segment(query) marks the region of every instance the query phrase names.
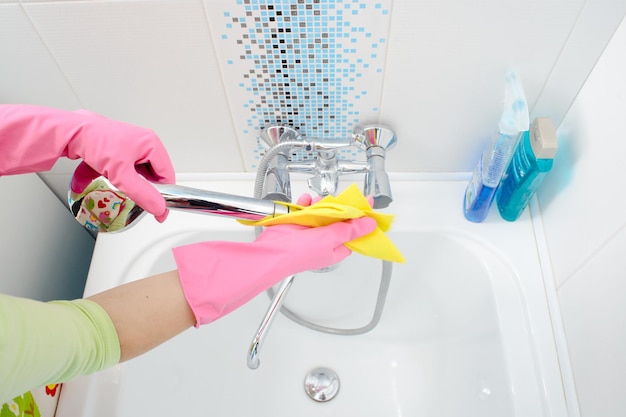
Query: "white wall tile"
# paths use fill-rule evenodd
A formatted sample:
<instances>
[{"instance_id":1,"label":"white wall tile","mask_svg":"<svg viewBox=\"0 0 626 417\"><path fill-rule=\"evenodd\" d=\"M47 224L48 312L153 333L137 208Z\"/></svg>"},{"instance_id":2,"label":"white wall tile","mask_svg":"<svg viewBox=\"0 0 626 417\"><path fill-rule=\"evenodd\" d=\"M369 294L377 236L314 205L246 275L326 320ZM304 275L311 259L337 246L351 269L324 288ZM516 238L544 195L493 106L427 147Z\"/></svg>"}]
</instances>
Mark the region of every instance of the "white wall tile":
<instances>
[{"instance_id":1,"label":"white wall tile","mask_svg":"<svg viewBox=\"0 0 626 417\"><path fill-rule=\"evenodd\" d=\"M517 70L522 78L531 113L535 103L542 101L542 108L550 108L557 124L564 115L572 99L582 84L624 12L623 7L604 2L604 13L618 18L608 20L603 28L580 25L581 17L589 13L583 7L584 1L558 2L544 2L490 1L486 2L394 0L387 57L381 119L397 129L400 151L388 154L388 166L397 171L471 171L500 117L504 92L504 73L509 69ZM569 99L564 107L560 102L561 97L544 95L543 91L554 68L560 68L562 50L567 43L568 51L577 53L575 74L567 77L565 82ZM593 51L584 44L568 43L572 33L593 38ZM604 41L595 42L595 35ZM569 57L566 64L571 65Z\"/></svg>"},{"instance_id":2,"label":"white wall tile","mask_svg":"<svg viewBox=\"0 0 626 417\"><path fill-rule=\"evenodd\" d=\"M177 171L242 171L243 167L232 125L201 0L171 1L116 1L23 3L23 7L84 107L113 118L152 128L160 135L169 151Z\"/></svg>"},{"instance_id":3,"label":"white wall tile","mask_svg":"<svg viewBox=\"0 0 626 417\"><path fill-rule=\"evenodd\" d=\"M626 292L626 281L623 274L626 269L626 259L623 252L626 247L626 229L621 229L617 235L605 244L602 250L572 276L559 291L559 297L581 412L582 416L618 417L626 415L626 398L623 394L624 378L626 374L626 329L623 319L626 315L626 304L623 299Z\"/></svg>"},{"instance_id":4,"label":"white wall tile","mask_svg":"<svg viewBox=\"0 0 626 417\"><path fill-rule=\"evenodd\" d=\"M626 24L622 24L596 66L558 130L559 146L553 169L538 192L555 278L559 286L563 283L619 229L626 223L626 195L622 192L626 187L626 141L622 138L623 122L626 107Z\"/></svg>"},{"instance_id":5,"label":"white wall tile","mask_svg":"<svg viewBox=\"0 0 626 417\"><path fill-rule=\"evenodd\" d=\"M77 108L80 104L67 81L31 23L18 3L0 2L0 103L22 103L37 104L70 109Z\"/></svg>"},{"instance_id":6,"label":"white wall tile","mask_svg":"<svg viewBox=\"0 0 626 417\"><path fill-rule=\"evenodd\" d=\"M603 51L609 39L618 27L626 12L626 2L620 1L609 2L601 0L586 1L578 17L575 25L560 53L543 88L541 95L533 108L534 116L547 116L553 118L558 125L568 110L578 93L577 89L571 86L582 86L589 74L590 68L584 65L580 65L580 56L598 56L598 52ZM602 22L601 26L597 22Z\"/></svg>"}]
</instances>

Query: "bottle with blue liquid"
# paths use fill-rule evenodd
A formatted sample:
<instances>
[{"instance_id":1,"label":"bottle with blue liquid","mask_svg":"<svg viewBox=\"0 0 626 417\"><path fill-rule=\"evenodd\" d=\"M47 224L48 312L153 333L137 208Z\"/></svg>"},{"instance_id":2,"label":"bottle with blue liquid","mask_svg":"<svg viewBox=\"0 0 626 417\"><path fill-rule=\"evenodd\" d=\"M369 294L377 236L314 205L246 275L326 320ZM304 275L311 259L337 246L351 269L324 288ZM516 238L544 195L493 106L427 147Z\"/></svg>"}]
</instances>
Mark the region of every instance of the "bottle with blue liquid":
<instances>
[{"instance_id":1,"label":"bottle with blue liquid","mask_svg":"<svg viewBox=\"0 0 626 417\"><path fill-rule=\"evenodd\" d=\"M464 214L467 219L473 222L481 222L486 218L501 180L507 168L522 133L529 129L529 115L527 103L520 77L514 72L509 72L505 77L506 85L505 92L504 109L498 125L498 129L493 135L488 147L483 153L473 173L472 179L466 189L464 201Z\"/></svg>"},{"instance_id":2,"label":"bottle with blue liquid","mask_svg":"<svg viewBox=\"0 0 626 417\"><path fill-rule=\"evenodd\" d=\"M523 134L506 172L496 193L497 206L502 217L508 221L516 221L523 211L541 183L553 166L553 159L557 151L557 138L555 129L551 119L547 117L539 117L534 119L531 129Z\"/></svg>"}]
</instances>

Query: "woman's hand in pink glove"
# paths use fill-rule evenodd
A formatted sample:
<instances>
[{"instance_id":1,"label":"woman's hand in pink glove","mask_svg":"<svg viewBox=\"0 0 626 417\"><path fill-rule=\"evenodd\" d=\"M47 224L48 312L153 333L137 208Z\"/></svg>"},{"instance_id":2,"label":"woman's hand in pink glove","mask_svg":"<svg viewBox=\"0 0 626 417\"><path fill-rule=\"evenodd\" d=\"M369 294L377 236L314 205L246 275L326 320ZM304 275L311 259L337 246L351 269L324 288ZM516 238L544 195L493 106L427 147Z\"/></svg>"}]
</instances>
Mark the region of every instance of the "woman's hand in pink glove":
<instances>
[{"instance_id":1,"label":"woman's hand in pink glove","mask_svg":"<svg viewBox=\"0 0 626 417\"><path fill-rule=\"evenodd\" d=\"M308 228L297 225L279 225L267 227L254 242L229 242L223 241L205 242L174 248L173 252L185 297L195 316L197 326L211 322L236 309L278 282L292 275L309 270L315 270L329 266L346 258L352 252L343 244L374 231L377 223L371 218L364 217L335 223L324 227Z\"/></svg>"},{"instance_id":2,"label":"woman's hand in pink glove","mask_svg":"<svg viewBox=\"0 0 626 417\"><path fill-rule=\"evenodd\" d=\"M164 199L158 191L145 180L160 183L175 183L174 169L165 148L157 135L152 130L124 123L111 120L96 114L82 110L75 113L83 115L88 121L84 126L81 133L81 138L76 138L68 143L66 156L72 159L80 158L94 170L104 176L114 185L142 208L154 215L158 221L164 221L167 215Z\"/></svg>"},{"instance_id":3,"label":"woman's hand in pink glove","mask_svg":"<svg viewBox=\"0 0 626 417\"><path fill-rule=\"evenodd\" d=\"M64 156L73 159L81 158L92 169L99 174L104 176L114 185L143 208L154 215L160 222L165 219L167 212L164 199L156 189L150 185L148 181L159 183L175 183L175 173L167 152L159 138L152 130L109 119L87 111L72 112L44 107L24 105L0 105L0 175L6 175L50 170L58 158Z\"/></svg>"}]
</instances>

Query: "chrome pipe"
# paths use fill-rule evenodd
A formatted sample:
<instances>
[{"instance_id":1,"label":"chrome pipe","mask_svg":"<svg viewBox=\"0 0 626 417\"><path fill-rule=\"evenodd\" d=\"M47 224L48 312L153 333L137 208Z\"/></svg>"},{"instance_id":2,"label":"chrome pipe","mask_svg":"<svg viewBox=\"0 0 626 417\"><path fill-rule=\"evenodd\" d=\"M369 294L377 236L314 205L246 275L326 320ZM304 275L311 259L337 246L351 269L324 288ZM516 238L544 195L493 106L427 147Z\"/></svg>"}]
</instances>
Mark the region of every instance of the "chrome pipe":
<instances>
[{"instance_id":1,"label":"chrome pipe","mask_svg":"<svg viewBox=\"0 0 626 417\"><path fill-rule=\"evenodd\" d=\"M268 330L281 307L284 300L295 278L295 274L281 281L280 286L267 311L250 345L247 358L247 365L249 369L256 369L259 367L260 363L259 355L261 346L264 340Z\"/></svg>"},{"instance_id":2,"label":"chrome pipe","mask_svg":"<svg viewBox=\"0 0 626 417\"><path fill-rule=\"evenodd\" d=\"M216 215L248 220L259 220L269 216L274 217L280 215L289 213L289 208L274 201L222 193L178 185L166 184L153 184L165 199L167 208L176 210L189 211L205 214Z\"/></svg>"}]
</instances>

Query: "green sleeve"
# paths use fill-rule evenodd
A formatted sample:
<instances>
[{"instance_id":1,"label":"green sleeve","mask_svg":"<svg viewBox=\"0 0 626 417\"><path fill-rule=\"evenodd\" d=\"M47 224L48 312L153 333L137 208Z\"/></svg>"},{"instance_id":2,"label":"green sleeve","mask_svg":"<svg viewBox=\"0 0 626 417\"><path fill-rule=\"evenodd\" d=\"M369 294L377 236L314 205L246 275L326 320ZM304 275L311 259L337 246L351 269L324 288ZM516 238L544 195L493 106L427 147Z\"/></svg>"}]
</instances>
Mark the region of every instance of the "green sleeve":
<instances>
[{"instance_id":1,"label":"green sleeve","mask_svg":"<svg viewBox=\"0 0 626 417\"><path fill-rule=\"evenodd\" d=\"M0 404L31 389L49 384L64 382L78 376L92 373L117 364L120 359L120 349L118 336L110 318L101 306L91 300L57 301L47 303L9 296L0 294Z\"/></svg>"}]
</instances>

